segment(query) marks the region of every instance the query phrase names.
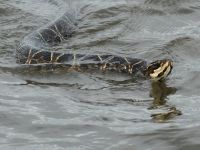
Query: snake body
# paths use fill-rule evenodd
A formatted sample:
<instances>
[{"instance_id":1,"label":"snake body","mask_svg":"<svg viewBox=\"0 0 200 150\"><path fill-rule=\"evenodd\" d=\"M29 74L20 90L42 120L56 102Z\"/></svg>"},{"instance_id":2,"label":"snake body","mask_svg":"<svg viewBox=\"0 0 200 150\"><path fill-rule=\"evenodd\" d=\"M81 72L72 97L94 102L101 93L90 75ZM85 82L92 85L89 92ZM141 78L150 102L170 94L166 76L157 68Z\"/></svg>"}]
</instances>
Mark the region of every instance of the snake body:
<instances>
[{"instance_id":1,"label":"snake body","mask_svg":"<svg viewBox=\"0 0 200 150\"><path fill-rule=\"evenodd\" d=\"M124 72L130 74L135 74L139 72L143 74L145 77L150 78L154 80L159 80L163 79L171 73L172 67L172 61L167 59L162 60L158 60L149 64L145 60L136 58L118 56L109 54L97 55L76 54L68 53L64 53L53 51L48 50L52 46L58 45L60 43L68 39L74 33L77 28L77 22L72 18L70 14L66 13L65 14L52 23L30 34L24 38L21 42L19 47L17 48L16 53L17 62L23 64L54 64L52 65L58 64L62 64L67 66L72 69L78 70L93 69L99 69L103 71L109 70L113 71Z\"/></svg>"}]
</instances>

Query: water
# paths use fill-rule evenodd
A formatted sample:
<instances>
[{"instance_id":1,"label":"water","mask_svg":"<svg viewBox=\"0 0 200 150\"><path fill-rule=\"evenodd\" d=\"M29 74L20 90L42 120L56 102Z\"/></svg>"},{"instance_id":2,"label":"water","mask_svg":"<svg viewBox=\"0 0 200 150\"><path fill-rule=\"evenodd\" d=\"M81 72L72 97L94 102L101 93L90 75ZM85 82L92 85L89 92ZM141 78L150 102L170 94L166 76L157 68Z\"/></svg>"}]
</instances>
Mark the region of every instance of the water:
<instances>
[{"instance_id":1,"label":"water","mask_svg":"<svg viewBox=\"0 0 200 150\"><path fill-rule=\"evenodd\" d=\"M200 110L200 70L199 64L200 46L200 0L105 0L79 0L73 1L65 0L35 0L34 2L26 0L0 0L0 56L0 149L10 150L15 149L24 150L28 149L57 150L67 149L72 150L82 150L105 149L109 150L120 149L138 149L167 150L171 149L184 150L188 149L195 150L200 149L200 120L199 116ZM27 71L15 62L14 52L21 39L28 34L61 16L65 11L73 11L80 19L78 31L74 36L56 48L67 51L96 54L97 53L108 53L145 59L150 61L168 57L174 61L174 70L165 85L152 85L150 81L130 77L126 75L113 73L103 74L99 72L89 72L81 73L73 72L67 73L63 71L48 72L35 70ZM160 123L152 119L151 114L165 112L172 106L181 111L182 115L171 118ZM157 97L162 98L161 102L156 101Z\"/></svg>"}]
</instances>

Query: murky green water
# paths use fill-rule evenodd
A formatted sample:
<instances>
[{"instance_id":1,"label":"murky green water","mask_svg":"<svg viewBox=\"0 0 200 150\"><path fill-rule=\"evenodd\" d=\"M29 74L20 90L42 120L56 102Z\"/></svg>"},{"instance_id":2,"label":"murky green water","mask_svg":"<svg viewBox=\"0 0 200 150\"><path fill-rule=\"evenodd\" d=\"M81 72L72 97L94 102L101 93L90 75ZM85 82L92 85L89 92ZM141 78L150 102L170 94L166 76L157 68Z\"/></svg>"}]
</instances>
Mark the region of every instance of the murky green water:
<instances>
[{"instance_id":1,"label":"murky green water","mask_svg":"<svg viewBox=\"0 0 200 150\"><path fill-rule=\"evenodd\" d=\"M200 79L200 69L199 65L200 59L200 0L105 0L78 0L74 1L66 0L17 0L0 0L0 100L0 149L17 149L21 150L34 149L62 150L66 149L73 150L103 150L130 149L167 150L171 149L184 150L196 150L200 149ZM77 52L94 54L99 53L108 53L145 59L150 61L168 57L174 61L174 70L164 85L152 85L150 81L131 77L123 74L92 72L79 73L75 72L67 73L62 71L50 72L33 70L27 71L15 62L15 50L21 39L28 34L61 16L65 11L74 11L80 20L79 28L74 36L57 48L63 51ZM151 115L155 113L166 112L170 107L174 107L183 113L161 123L152 119Z\"/></svg>"}]
</instances>

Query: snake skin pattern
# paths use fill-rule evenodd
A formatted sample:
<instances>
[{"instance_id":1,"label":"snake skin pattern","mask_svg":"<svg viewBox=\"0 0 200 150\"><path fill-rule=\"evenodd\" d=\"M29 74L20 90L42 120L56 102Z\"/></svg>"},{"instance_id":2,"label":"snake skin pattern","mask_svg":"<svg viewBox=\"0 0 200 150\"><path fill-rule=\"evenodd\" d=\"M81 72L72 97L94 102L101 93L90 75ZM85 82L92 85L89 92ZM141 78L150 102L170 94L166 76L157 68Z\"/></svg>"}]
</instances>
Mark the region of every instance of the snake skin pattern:
<instances>
[{"instance_id":1,"label":"snake skin pattern","mask_svg":"<svg viewBox=\"0 0 200 150\"><path fill-rule=\"evenodd\" d=\"M154 72L154 70L160 67L165 62L169 60L162 60L154 62L150 65L147 65L147 62L141 59L125 57L118 56L106 54L102 55L91 55L81 54L63 53L55 51L47 50L56 45L70 38L77 28L77 24L76 19L75 20L70 13L66 13L55 21L47 26L43 27L28 35L22 40L19 47L17 48L16 53L17 62L23 64L53 64L51 65L59 64L57 65L63 64L71 69L80 70L95 69L99 69L103 71L109 70L113 71L124 72L130 74L135 74L139 72L146 76L149 76L149 73ZM161 76L165 73L159 73L159 76ZM167 75L172 71L170 69Z\"/></svg>"}]
</instances>

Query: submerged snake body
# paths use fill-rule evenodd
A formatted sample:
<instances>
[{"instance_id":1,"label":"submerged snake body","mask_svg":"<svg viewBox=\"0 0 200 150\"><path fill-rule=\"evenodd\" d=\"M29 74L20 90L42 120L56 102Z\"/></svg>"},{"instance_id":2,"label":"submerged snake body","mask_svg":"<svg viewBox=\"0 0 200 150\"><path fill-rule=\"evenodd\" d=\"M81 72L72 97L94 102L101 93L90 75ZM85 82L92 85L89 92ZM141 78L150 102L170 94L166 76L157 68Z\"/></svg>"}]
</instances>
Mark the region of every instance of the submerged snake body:
<instances>
[{"instance_id":1,"label":"submerged snake body","mask_svg":"<svg viewBox=\"0 0 200 150\"><path fill-rule=\"evenodd\" d=\"M51 24L32 33L25 37L23 41L21 42L19 47L16 51L17 62L23 64L63 64L68 67L74 69L78 70L91 69L99 69L103 71L109 70L128 73L131 74L135 74L139 72L143 74L146 77L158 80L165 78L171 72L172 66L172 62L169 60L159 60L152 63L148 65L146 61L141 59L125 57L118 56L106 54L104 55L90 55L80 54L62 53L48 50L50 47L58 44L68 39L74 32L77 27L76 22L67 12L64 15Z\"/></svg>"}]
</instances>

